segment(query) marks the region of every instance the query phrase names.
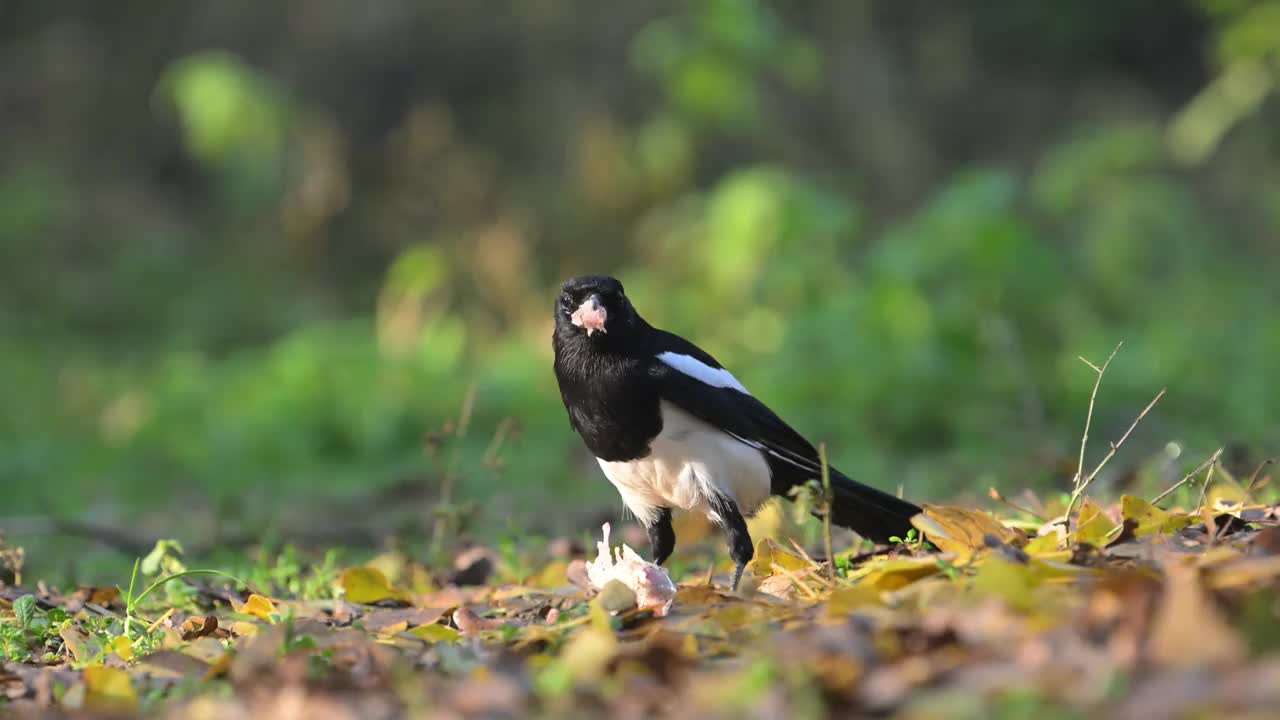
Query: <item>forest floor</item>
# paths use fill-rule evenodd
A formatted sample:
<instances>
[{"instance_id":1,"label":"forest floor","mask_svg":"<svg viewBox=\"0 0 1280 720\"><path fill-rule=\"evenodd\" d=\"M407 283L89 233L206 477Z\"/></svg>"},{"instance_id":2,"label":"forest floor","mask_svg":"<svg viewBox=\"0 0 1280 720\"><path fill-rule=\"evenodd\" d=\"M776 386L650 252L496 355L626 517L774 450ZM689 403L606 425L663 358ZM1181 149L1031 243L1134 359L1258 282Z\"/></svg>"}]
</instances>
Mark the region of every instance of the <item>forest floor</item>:
<instances>
[{"instance_id":1,"label":"forest floor","mask_svg":"<svg viewBox=\"0 0 1280 720\"><path fill-rule=\"evenodd\" d=\"M1280 507L1251 501L1262 484L1218 483L1188 510L1164 510L1134 496L1104 507L1084 497L1068 533L1054 520L1068 508L1027 495L1004 502L1001 514L932 505L915 521L920 532L888 548L854 547L823 563L822 539L805 545L763 538L739 592L730 592L721 538L685 522L677 554L689 559L669 607L638 608L635 593L614 583L598 593L585 568L596 552L575 541L530 542L530 549L466 547L443 572L392 551L352 567L281 556L249 580L186 567L178 547L164 541L140 563L131 586L61 592L21 577L18 549L4 549L10 581L0 589L0 714L152 714L169 717L283 717L336 718L589 716L820 717L833 713L921 718L946 717L1271 717L1280 702Z\"/></svg>"}]
</instances>

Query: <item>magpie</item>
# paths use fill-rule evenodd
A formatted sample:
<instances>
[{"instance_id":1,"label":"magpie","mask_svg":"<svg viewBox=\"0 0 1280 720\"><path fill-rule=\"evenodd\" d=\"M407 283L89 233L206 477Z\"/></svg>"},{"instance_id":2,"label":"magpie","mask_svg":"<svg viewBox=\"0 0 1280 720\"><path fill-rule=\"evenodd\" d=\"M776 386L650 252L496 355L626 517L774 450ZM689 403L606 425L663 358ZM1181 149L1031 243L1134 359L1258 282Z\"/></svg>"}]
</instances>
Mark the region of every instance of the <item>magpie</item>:
<instances>
[{"instance_id":1,"label":"magpie","mask_svg":"<svg viewBox=\"0 0 1280 720\"><path fill-rule=\"evenodd\" d=\"M571 427L580 436L624 501L625 506L646 528L654 561L660 566L675 549L672 510L702 512L725 532L736 568L731 586L735 590L755 548L745 522L774 495L788 497L789 491L821 476L819 455L814 446L753 395L711 355L681 337L653 327L637 313L619 280L605 276L580 276L564 282L555 307L554 370ZM854 480L829 467L832 521L876 542L887 543L892 536L906 537L919 506Z\"/></svg>"}]
</instances>

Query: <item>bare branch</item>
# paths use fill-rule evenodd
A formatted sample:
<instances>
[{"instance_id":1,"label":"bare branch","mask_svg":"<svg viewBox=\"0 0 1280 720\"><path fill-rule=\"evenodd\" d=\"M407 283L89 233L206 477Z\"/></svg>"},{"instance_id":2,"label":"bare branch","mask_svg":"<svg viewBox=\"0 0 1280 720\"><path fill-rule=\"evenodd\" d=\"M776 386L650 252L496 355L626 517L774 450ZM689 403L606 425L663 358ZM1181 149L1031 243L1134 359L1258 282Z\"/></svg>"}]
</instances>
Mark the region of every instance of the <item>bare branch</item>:
<instances>
[{"instance_id":1,"label":"bare branch","mask_svg":"<svg viewBox=\"0 0 1280 720\"><path fill-rule=\"evenodd\" d=\"M1186 476L1156 497L1151 504L1156 505L1166 497L1185 484L1201 471L1207 467L1211 467L1216 464L1223 452L1223 448L1219 448L1210 458L1187 474Z\"/></svg>"},{"instance_id":2,"label":"bare branch","mask_svg":"<svg viewBox=\"0 0 1280 720\"><path fill-rule=\"evenodd\" d=\"M1073 492L1065 517L1069 529L1070 526L1070 515L1078 501L1083 481L1084 462L1089 432L1097 394L1103 377L1108 366L1123 344L1123 340L1116 347L1100 368L1082 357L1078 358L1096 372L1095 383L1091 393L1084 431L1082 437Z\"/></svg>"},{"instance_id":3,"label":"bare branch","mask_svg":"<svg viewBox=\"0 0 1280 720\"><path fill-rule=\"evenodd\" d=\"M1111 443L1109 452L1090 474L1081 486L1080 492L1087 488L1127 439L1140 422L1163 396L1166 392L1167 388L1160 391L1135 419L1119 441Z\"/></svg>"}]
</instances>

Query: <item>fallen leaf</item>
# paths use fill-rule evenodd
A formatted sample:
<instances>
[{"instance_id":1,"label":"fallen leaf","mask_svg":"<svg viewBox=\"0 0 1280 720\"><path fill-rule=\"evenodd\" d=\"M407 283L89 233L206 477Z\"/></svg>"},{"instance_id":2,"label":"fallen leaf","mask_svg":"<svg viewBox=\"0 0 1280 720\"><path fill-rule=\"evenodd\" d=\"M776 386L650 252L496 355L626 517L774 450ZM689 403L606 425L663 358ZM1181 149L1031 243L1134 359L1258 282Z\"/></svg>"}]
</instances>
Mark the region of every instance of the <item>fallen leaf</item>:
<instances>
[{"instance_id":1,"label":"fallen leaf","mask_svg":"<svg viewBox=\"0 0 1280 720\"><path fill-rule=\"evenodd\" d=\"M1155 534L1172 534L1195 523L1197 519L1193 516L1172 514L1158 508L1137 497L1126 495L1121 500L1123 518L1131 520L1137 523L1134 532L1135 536L1140 537Z\"/></svg>"},{"instance_id":2,"label":"fallen leaf","mask_svg":"<svg viewBox=\"0 0 1280 720\"><path fill-rule=\"evenodd\" d=\"M197 658L183 653L170 650L160 650L149 654L139 660L138 664L134 666L137 671L156 676L174 679L195 678L203 676L209 669L209 664Z\"/></svg>"},{"instance_id":3,"label":"fallen leaf","mask_svg":"<svg viewBox=\"0 0 1280 720\"><path fill-rule=\"evenodd\" d=\"M113 653L126 663L132 661L134 657L133 644L132 640L126 636L122 635L116 637L109 642L106 647L107 651Z\"/></svg>"},{"instance_id":4,"label":"fallen leaf","mask_svg":"<svg viewBox=\"0 0 1280 720\"><path fill-rule=\"evenodd\" d=\"M371 604L386 600L393 600L408 603L410 598L407 593L394 589L383 572L376 568L366 566L349 568L344 571L340 579L340 584L344 591L347 602L362 604Z\"/></svg>"},{"instance_id":5,"label":"fallen leaf","mask_svg":"<svg viewBox=\"0 0 1280 720\"><path fill-rule=\"evenodd\" d=\"M892 591L900 589L919 579L941 572L935 557L906 557L888 558L880 557L867 562L849 575L850 579L856 580L858 584L882 591Z\"/></svg>"},{"instance_id":6,"label":"fallen leaf","mask_svg":"<svg viewBox=\"0 0 1280 720\"><path fill-rule=\"evenodd\" d=\"M762 578L766 578L778 571L774 568L775 564L788 571L795 572L808 568L811 564L802 558L781 548L773 538L764 538L757 543L754 556L748 566L755 576Z\"/></svg>"},{"instance_id":7,"label":"fallen leaf","mask_svg":"<svg viewBox=\"0 0 1280 720\"><path fill-rule=\"evenodd\" d=\"M998 597L1014 608L1020 610L1028 610L1034 607L1033 588L1038 583L1029 565L1013 562L997 557L992 557L979 564L970 582L970 590L980 596Z\"/></svg>"},{"instance_id":8,"label":"fallen leaf","mask_svg":"<svg viewBox=\"0 0 1280 720\"><path fill-rule=\"evenodd\" d=\"M547 564L539 571L528 579L525 584L535 587L550 588L559 588L571 583L567 574L568 562L556 561Z\"/></svg>"},{"instance_id":9,"label":"fallen leaf","mask_svg":"<svg viewBox=\"0 0 1280 720\"><path fill-rule=\"evenodd\" d=\"M381 635L395 635L407 630L409 626L407 621L401 621L389 624L376 629L376 631Z\"/></svg>"},{"instance_id":10,"label":"fallen leaf","mask_svg":"<svg viewBox=\"0 0 1280 720\"><path fill-rule=\"evenodd\" d=\"M1032 538L1023 549L1027 554L1034 557L1051 556L1060 556L1062 560L1070 557L1070 551L1061 548L1061 538L1055 534L1047 534Z\"/></svg>"},{"instance_id":11,"label":"fallen leaf","mask_svg":"<svg viewBox=\"0 0 1280 720\"><path fill-rule=\"evenodd\" d=\"M86 662L96 659L102 651L102 644L97 640L91 637L73 623L67 622L60 628L59 635L62 639L65 647L73 659L78 662Z\"/></svg>"},{"instance_id":12,"label":"fallen leaf","mask_svg":"<svg viewBox=\"0 0 1280 720\"><path fill-rule=\"evenodd\" d=\"M869 606L882 604L881 593L868 585L858 585L856 586L836 589L829 594L826 601L826 612L829 617L838 618L843 618L854 612Z\"/></svg>"},{"instance_id":13,"label":"fallen leaf","mask_svg":"<svg viewBox=\"0 0 1280 720\"><path fill-rule=\"evenodd\" d=\"M274 625L277 621L272 617L277 611L275 606L270 599L256 593L252 593L244 603L233 606L236 612L257 617Z\"/></svg>"},{"instance_id":14,"label":"fallen leaf","mask_svg":"<svg viewBox=\"0 0 1280 720\"><path fill-rule=\"evenodd\" d=\"M1152 623L1147 648L1150 659L1157 664L1175 667L1231 664L1244 658L1247 646L1225 619L1224 615L1202 584L1199 570L1195 565L1180 558L1174 558L1165 563L1164 570L1165 576L1163 589Z\"/></svg>"},{"instance_id":15,"label":"fallen leaf","mask_svg":"<svg viewBox=\"0 0 1280 720\"><path fill-rule=\"evenodd\" d=\"M678 587L675 599L680 607L691 608L719 603L730 599L730 597L714 587L707 585L686 585Z\"/></svg>"},{"instance_id":16,"label":"fallen leaf","mask_svg":"<svg viewBox=\"0 0 1280 720\"><path fill-rule=\"evenodd\" d=\"M438 624L425 625L409 629L408 633L429 643L449 643L458 642L461 638L460 633L456 630L447 626Z\"/></svg>"},{"instance_id":17,"label":"fallen leaf","mask_svg":"<svg viewBox=\"0 0 1280 720\"><path fill-rule=\"evenodd\" d=\"M1207 567L1204 571L1207 584L1215 590L1236 589L1264 585L1280 578L1280 555L1240 558Z\"/></svg>"},{"instance_id":18,"label":"fallen leaf","mask_svg":"<svg viewBox=\"0 0 1280 720\"><path fill-rule=\"evenodd\" d=\"M96 712L111 713L132 711L137 708L139 701L129 673L121 669L99 666L87 666L82 674L86 689L85 707Z\"/></svg>"},{"instance_id":19,"label":"fallen leaf","mask_svg":"<svg viewBox=\"0 0 1280 720\"><path fill-rule=\"evenodd\" d=\"M402 623L409 627L434 624L445 614L445 608L376 608L364 616L361 622L366 629L381 633L388 632L385 628Z\"/></svg>"},{"instance_id":20,"label":"fallen leaf","mask_svg":"<svg viewBox=\"0 0 1280 720\"><path fill-rule=\"evenodd\" d=\"M459 630L465 633L496 630L507 624L499 619L490 619L482 618L473 611L466 607L459 607L452 615L453 622Z\"/></svg>"},{"instance_id":21,"label":"fallen leaf","mask_svg":"<svg viewBox=\"0 0 1280 720\"><path fill-rule=\"evenodd\" d=\"M1086 544L1100 548L1106 545L1113 532L1119 532L1120 525L1112 520L1091 498L1085 498L1081 503L1077 518L1074 534L1075 544Z\"/></svg>"},{"instance_id":22,"label":"fallen leaf","mask_svg":"<svg viewBox=\"0 0 1280 720\"><path fill-rule=\"evenodd\" d=\"M180 628L182 640L189 641L210 635L218 629L218 621L216 617L211 614L202 618L196 617L189 618L183 622Z\"/></svg>"},{"instance_id":23,"label":"fallen leaf","mask_svg":"<svg viewBox=\"0 0 1280 720\"><path fill-rule=\"evenodd\" d=\"M1021 547L1027 539L1019 532L1004 525L988 512L948 506L939 506L925 504L922 512L912 518L912 524L923 533L925 538L943 552L955 554L962 557L966 557L986 547L985 537L989 534L994 536L1001 542Z\"/></svg>"}]
</instances>

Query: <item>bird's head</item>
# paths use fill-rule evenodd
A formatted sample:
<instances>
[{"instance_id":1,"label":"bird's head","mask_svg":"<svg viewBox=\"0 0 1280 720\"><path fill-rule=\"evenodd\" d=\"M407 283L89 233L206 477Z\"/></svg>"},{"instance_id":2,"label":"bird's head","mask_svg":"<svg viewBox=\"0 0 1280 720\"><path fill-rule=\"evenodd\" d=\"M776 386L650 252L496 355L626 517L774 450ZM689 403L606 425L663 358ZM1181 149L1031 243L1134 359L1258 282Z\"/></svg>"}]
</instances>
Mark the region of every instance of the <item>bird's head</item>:
<instances>
[{"instance_id":1,"label":"bird's head","mask_svg":"<svg viewBox=\"0 0 1280 720\"><path fill-rule=\"evenodd\" d=\"M558 332L581 333L593 341L602 343L626 333L636 323L637 315L618 280L607 276L581 276L570 279L563 284L556 308L556 326Z\"/></svg>"}]
</instances>

